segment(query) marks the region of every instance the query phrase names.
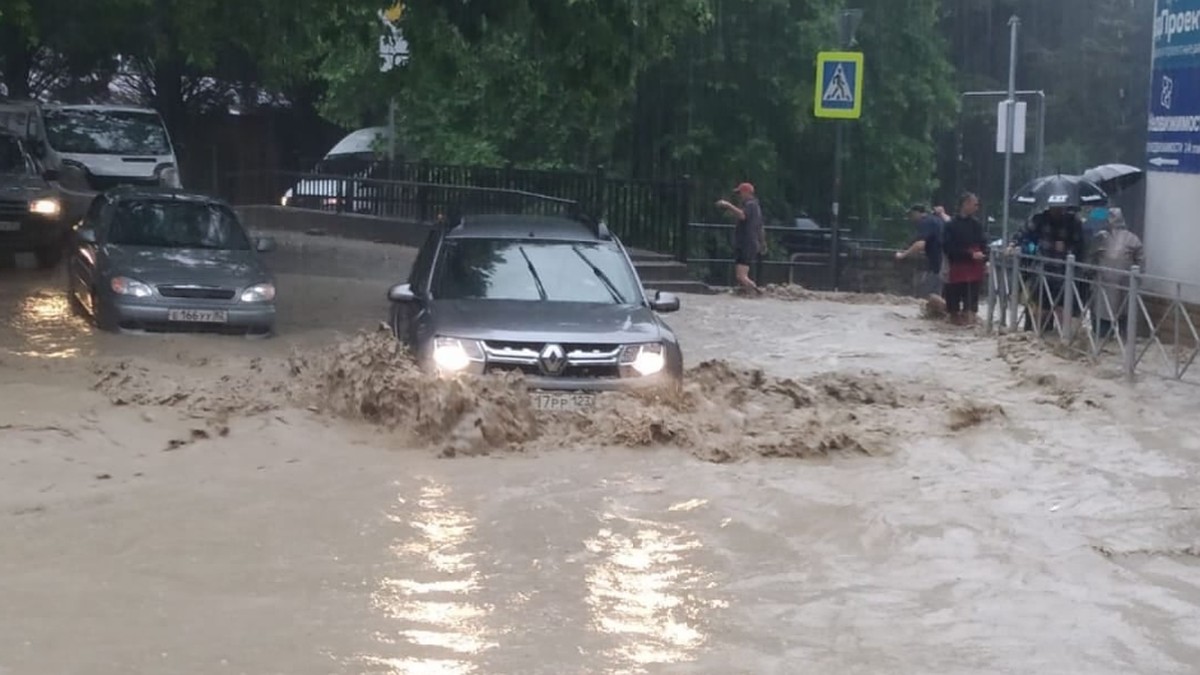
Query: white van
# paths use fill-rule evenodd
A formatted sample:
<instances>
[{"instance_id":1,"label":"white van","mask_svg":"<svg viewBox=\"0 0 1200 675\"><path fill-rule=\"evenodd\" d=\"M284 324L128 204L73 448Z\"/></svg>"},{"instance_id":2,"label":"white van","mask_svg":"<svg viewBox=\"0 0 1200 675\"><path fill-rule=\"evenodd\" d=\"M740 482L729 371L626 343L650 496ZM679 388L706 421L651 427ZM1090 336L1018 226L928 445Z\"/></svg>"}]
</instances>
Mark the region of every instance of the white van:
<instances>
[{"instance_id":1,"label":"white van","mask_svg":"<svg viewBox=\"0 0 1200 675\"><path fill-rule=\"evenodd\" d=\"M336 144L314 168L313 174L339 178L324 178L318 177L302 179L293 188L289 188L281 198L281 205L300 208L368 213L374 212L377 206L373 188L358 181L340 179L344 177L367 179L372 177L372 171L378 162L384 158L388 131L386 127L370 127L352 132Z\"/></svg>"},{"instance_id":2,"label":"white van","mask_svg":"<svg viewBox=\"0 0 1200 675\"><path fill-rule=\"evenodd\" d=\"M55 171L70 214L82 215L96 194L120 185L181 187L178 164L168 131L159 115L152 109L122 106L37 104L22 102L18 103L0 103L0 117L10 129L24 136L44 169Z\"/></svg>"}]
</instances>

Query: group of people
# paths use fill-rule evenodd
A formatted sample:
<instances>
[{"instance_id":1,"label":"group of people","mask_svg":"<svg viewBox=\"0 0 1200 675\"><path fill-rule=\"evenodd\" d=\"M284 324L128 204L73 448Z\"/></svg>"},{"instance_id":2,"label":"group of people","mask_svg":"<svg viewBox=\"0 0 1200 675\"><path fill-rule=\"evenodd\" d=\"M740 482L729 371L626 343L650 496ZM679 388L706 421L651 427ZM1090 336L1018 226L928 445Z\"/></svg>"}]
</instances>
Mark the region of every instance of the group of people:
<instances>
[{"instance_id":1,"label":"group of people","mask_svg":"<svg viewBox=\"0 0 1200 675\"><path fill-rule=\"evenodd\" d=\"M1082 315L1083 308L1091 306L1097 334L1104 338L1125 325L1125 276L1134 265L1144 265L1143 244L1129 228L1120 208L1096 207L1081 213L1079 209L1054 206L1035 213L1008 243L1008 252L1042 258L1040 279L1026 300L1025 329L1033 331L1035 319L1043 331L1051 328L1056 317L1059 322ZM969 192L959 199L957 214L951 217L941 206L929 211L922 205L914 205L908 213L917 230L910 246L896 254L898 260L923 252L927 258L920 289L934 307L942 308L957 326L976 323L989 252L985 231L978 219L979 199ZM1078 262L1092 265L1099 271L1081 270L1070 314L1064 311L1065 298L1064 287L1066 260L1071 255ZM1090 235L1084 221L1099 225Z\"/></svg>"},{"instance_id":2,"label":"group of people","mask_svg":"<svg viewBox=\"0 0 1200 675\"><path fill-rule=\"evenodd\" d=\"M1129 229L1120 208L1094 207L1081 213L1081 209L1053 206L1036 213L1008 244L1008 251L1048 259L1043 268L1044 283L1037 283L1026 313L1025 328L1032 331L1035 313L1045 330L1056 317L1063 321L1065 295L1062 286L1066 259L1073 254L1077 262L1090 264L1101 270L1094 275L1083 274L1069 317L1077 316L1090 302L1097 332L1103 337L1124 327L1124 276L1135 265L1144 265L1142 241ZM920 285L921 293L955 325L968 326L977 323L990 249L985 228L978 218L980 199L970 191L959 197L953 216L940 206L913 205L908 214L917 231L908 248L895 254L898 261L922 253L926 262ZM752 183L741 183L734 191L737 204L722 198L715 205L735 219L734 243L735 281L742 291L757 295L764 291L750 277L750 269L767 253L763 212ZM1085 221L1098 226L1089 234ZM1093 284L1100 290L1092 293Z\"/></svg>"},{"instance_id":3,"label":"group of people","mask_svg":"<svg viewBox=\"0 0 1200 675\"><path fill-rule=\"evenodd\" d=\"M985 229L976 216L980 206L979 198L974 193L965 193L959 198L955 214L951 216L943 207L937 206L931 212L923 205L914 205L909 211L909 218L916 225L917 233L908 249L896 253L896 259L902 260L919 253L925 253L926 268L922 276L921 291L934 306L945 311L955 325L972 325L977 319L989 252Z\"/></svg>"}]
</instances>

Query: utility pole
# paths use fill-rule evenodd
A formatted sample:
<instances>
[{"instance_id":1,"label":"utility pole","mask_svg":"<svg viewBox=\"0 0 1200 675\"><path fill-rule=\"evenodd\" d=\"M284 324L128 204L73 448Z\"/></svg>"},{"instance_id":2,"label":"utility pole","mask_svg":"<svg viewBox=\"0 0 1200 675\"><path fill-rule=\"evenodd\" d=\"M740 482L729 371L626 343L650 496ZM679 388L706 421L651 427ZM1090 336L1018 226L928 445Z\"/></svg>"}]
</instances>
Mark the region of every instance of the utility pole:
<instances>
[{"instance_id":1,"label":"utility pole","mask_svg":"<svg viewBox=\"0 0 1200 675\"><path fill-rule=\"evenodd\" d=\"M832 285L836 291L840 281L840 198L842 186L844 133L846 121L840 119L834 120L835 132L833 195L831 207L831 246L832 250L831 267ZM847 9L842 11L839 17L839 47L845 51L854 47L856 30L863 17L863 9ZM862 92L855 92L856 97Z\"/></svg>"},{"instance_id":2,"label":"utility pole","mask_svg":"<svg viewBox=\"0 0 1200 675\"><path fill-rule=\"evenodd\" d=\"M1006 138L1005 149L1004 192L1002 210L1002 240L1006 245L1009 240L1009 228L1010 206L1012 186L1012 160L1015 129L1016 95L1016 78L1018 34L1021 21L1015 14L1009 20L1010 34L1010 54L1008 87L1005 111Z\"/></svg>"}]
</instances>

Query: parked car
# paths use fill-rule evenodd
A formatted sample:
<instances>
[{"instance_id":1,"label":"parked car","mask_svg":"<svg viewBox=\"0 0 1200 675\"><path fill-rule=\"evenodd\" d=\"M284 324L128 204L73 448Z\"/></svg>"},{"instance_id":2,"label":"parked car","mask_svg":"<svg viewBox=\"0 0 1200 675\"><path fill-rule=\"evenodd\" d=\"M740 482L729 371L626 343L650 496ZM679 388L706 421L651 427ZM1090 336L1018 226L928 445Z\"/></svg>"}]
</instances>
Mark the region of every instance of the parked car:
<instances>
[{"instance_id":1,"label":"parked car","mask_svg":"<svg viewBox=\"0 0 1200 675\"><path fill-rule=\"evenodd\" d=\"M397 338L410 347L422 368L444 375L522 372L533 389L544 392L533 399L538 408L555 409L591 406L596 391L668 386L678 383L682 376L682 354L676 335L658 315L679 310L679 298L661 291L648 296L622 243L602 225L569 218L545 216L489 215L453 219L433 230L419 252L408 282L390 288L391 324Z\"/></svg>"},{"instance_id":2,"label":"parked car","mask_svg":"<svg viewBox=\"0 0 1200 675\"><path fill-rule=\"evenodd\" d=\"M287 190L281 199L281 205L290 207L366 214L377 212L377 189L358 180L345 180L379 178L377 169L382 158L382 146L386 141L387 127L372 127L354 131L336 144L314 168L315 177L303 179Z\"/></svg>"},{"instance_id":3,"label":"parked car","mask_svg":"<svg viewBox=\"0 0 1200 675\"><path fill-rule=\"evenodd\" d=\"M55 177L53 171L40 172L35 161L19 138L0 128L0 253L33 252L40 267L49 268L57 265L62 256L70 226L63 209L61 197L49 180Z\"/></svg>"},{"instance_id":4,"label":"parked car","mask_svg":"<svg viewBox=\"0 0 1200 675\"><path fill-rule=\"evenodd\" d=\"M168 132L160 116L152 109L122 106L41 104L25 101L0 101L0 125L20 136L42 168L54 171L67 216L71 221L80 218L96 195L119 185L178 187L182 185L174 149Z\"/></svg>"},{"instance_id":5,"label":"parked car","mask_svg":"<svg viewBox=\"0 0 1200 675\"><path fill-rule=\"evenodd\" d=\"M196 330L268 335L274 330L276 289L273 276L258 254L274 248L271 239L252 239L229 205L209 197L174 189L124 187L109 191L96 198L83 221L76 227L68 268L68 293L73 309L91 316L98 328L105 330L186 331Z\"/></svg>"}]
</instances>

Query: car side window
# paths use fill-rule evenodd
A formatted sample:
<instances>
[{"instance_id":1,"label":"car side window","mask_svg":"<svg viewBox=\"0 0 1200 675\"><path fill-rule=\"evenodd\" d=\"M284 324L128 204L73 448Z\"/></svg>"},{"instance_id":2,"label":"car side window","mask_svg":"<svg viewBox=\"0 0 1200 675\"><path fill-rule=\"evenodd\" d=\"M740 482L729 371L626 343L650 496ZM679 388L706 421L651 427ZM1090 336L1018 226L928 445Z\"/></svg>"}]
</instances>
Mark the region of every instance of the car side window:
<instances>
[{"instance_id":1,"label":"car side window","mask_svg":"<svg viewBox=\"0 0 1200 675\"><path fill-rule=\"evenodd\" d=\"M423 293L427 291L429 273L438 247L439 237L437 231L431 231L419 251L409 276L408 282L415 293Z\"/></svg>"}]
</instances>

